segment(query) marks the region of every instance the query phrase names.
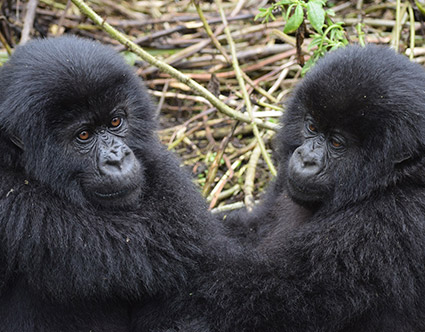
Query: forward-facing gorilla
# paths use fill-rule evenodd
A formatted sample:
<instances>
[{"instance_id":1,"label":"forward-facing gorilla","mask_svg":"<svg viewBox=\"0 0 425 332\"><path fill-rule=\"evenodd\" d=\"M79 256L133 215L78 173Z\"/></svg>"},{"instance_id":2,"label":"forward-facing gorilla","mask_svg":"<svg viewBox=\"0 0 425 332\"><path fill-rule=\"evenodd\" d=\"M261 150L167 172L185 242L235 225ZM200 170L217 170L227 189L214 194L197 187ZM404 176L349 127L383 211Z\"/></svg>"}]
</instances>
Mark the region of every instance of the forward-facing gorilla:
<instances>
[{"instance_id":1,"label":"forward-facing gorilla","mask_svg":"<svg viewBox=\"0 0 425 332\"><path fill-rule=\"evenodd\" d=\"M351 47L331 53L319 62L296 89L283 119L283 127L277 136L279 167L278 176L263 203L251 214L240 214L237 220L246 222L246 241L253 243L264 257L249 265L230 259L214 272L201 278L199 289L194 293L201 309L197 312L182 300L188 310L178 313L188 321L195 317L204 317L213 331L292 332L382 332L386 331L409 332L425 331L425 143L425 73L423 68L388 49L370 46L365 48ZM241 227L233 233L244 234Z\"/></svg>"},{"instance_id":2,"label":"forward-facing gorilla","mask_svg":"<svg viewBox=\"0 0 425 332\"><path fill-rule=\"evenodd\" d=\"M111 331L116 332L129 331L131 302L136 301L143 305L179 290L202 256L204 241L214 233L204 203L188 177L182 173L175 158L160 145L155 134L156 123L148 95L140 81L119 55L99 43L72 37L33 41L18 48L0 72L0 331L41 332Z\"/></svg>"}]
</instances>

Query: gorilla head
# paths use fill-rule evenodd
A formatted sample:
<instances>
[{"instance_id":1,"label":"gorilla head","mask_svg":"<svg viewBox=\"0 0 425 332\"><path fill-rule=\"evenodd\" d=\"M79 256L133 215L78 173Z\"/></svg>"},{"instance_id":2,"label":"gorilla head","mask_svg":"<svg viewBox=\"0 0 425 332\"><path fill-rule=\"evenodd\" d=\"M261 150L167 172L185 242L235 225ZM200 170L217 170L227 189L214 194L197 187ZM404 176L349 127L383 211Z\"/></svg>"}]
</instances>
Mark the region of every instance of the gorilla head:
<instances>
[{"instance_id":1,"label":"gorilla head","mask_svg":"<svg viewBox=\"0 0 425 332\"><path fill-rule=\"evenodd\" d=\"M34 42L17 49L10 61L5 64L1 72L2 78L0 99L2 103L0 121L5 132L23 151L22 156L16 166L22 167L28 175L46 184L60 195L80 204L87 200L96 205L105 206L132 206L140 196L143 185L143 161L135 157L135 152L146 143L141 141L152 137L155 127L149 99L140 81L122 59L109 48L95 42L69 37ZM15 150L7 150L7 153L22 154ZM16 156L2 156L8 158L17 159ZM31 53L31 62L27 60ZM77 49L75 43L81 44Z\"/></svg>"},{"instance_id":2,"label":"gorilla head","mask_svg":"<svg viewBox=\"0 0 425 332\"><path fill-rule=\"evenodd\" d=\"M287 113L283 120L284 126L278 137L280 149L277 156L282 160L281 176L286 178L288 191L295 201L311 207L325 203L336 208L367 197L394 184L418 180L419 174L415 173L419 164L423 166L422 156L425 149L425 112L425 95L423 70L403 56L394 54L392 50L374 46L363 48L354 46L346 49L333 52L318 62L297 88L288 106Z\"/></svg>"}]
</instances>

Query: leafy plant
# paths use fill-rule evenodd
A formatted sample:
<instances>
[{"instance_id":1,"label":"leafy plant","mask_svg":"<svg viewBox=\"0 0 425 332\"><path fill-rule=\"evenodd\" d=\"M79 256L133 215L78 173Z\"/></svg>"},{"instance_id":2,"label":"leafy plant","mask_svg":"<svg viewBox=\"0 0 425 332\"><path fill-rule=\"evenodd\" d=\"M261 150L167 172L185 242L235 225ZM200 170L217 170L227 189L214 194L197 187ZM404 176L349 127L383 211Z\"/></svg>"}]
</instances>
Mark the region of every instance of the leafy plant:
<instances>
[{"instance_id":1,"label":"leafy plant","mask_svg":"<svg viewBox=\"0 0 425 332\"><path fill-rule=\"evenodd\" d=\"M348 40L345 36L345 31L343 27L344 22L338 22L334 23L329 19L327 19L327 25L323 25L327 28L323 33L317 33L313 34L311 43L308 45L308 49L311 51L314 47L313 54L303 67L302 74L305 74L314 64L317 60L327 52L338 48L344 46L348 44Z\"/></svg>"},{"instance_id":2,"label":"leafy plant","mask_svg":"<svg viewBox=\"0 0 425 332\"><path fill-rule=\"evenodd\" d=\"M309 50L313 50L313 54L303 67L303 75L317 60L317 59L329 51L348 44L343 26L344 22L333 22L332 17L336 14L330 9L325 9L327 0L281 0L276 2L267 8L260 8L258 13L255 19L262 19L263 22L268 22L276 19L276 13L281 13L286 22L283 32L287 34L295 32L303 26L306 16L310 25L313 29L312 40L308 47ZM302 44L303 40L303 36L299 37L297 34L297 44Z\"/></svg>"}]
</instances>

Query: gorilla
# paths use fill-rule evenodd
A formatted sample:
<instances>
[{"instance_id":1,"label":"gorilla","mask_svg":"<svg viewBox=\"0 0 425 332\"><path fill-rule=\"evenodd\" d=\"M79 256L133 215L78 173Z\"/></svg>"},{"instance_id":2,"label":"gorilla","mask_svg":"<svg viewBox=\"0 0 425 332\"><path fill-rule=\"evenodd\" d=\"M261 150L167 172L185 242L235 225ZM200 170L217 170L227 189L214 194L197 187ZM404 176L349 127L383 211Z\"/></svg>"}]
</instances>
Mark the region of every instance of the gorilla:
<instances>
[{"instance_id":1,"label":"gorilla","mask_svg":"<svg viewBox=\"0 0 425 332\"><path fill-rule=\"evenodd\" d=\"M204 202L188 176L181 171L178 161L160 143L155 134L156 124L153 107L140 80L122 58L111 49L96 42L68 36L30 42L18 48L0 72L0 331L46 332L109 331L117 332L130 331L132 305L137 302L142 307L179 291L202 260L204 245L216 230Z\"/></svg>"},{"instance_id":2,"label":"gorilla","mask_svg":"<svg viewBox=\"0 0 425 332\"><path fill-rule=\"evenodd\" d=\"M333 52L321 59L296 88L288 104L277 139L276 157L279 162L278 176L262 203L251 214L244 212L227 216L224 222L228 224L230 234L241 239L247 249L246 260L229 258L209 273L200 275L192 297L179 299L181 308L176 310L178 304L169 305L165 310L173 309L179 313L154 331L203 318L211 331L270 332L425 332L425 145L425 73L423 68L389 49L376 46L361 47L350 46Z\"/></svg>"}]
</instances>

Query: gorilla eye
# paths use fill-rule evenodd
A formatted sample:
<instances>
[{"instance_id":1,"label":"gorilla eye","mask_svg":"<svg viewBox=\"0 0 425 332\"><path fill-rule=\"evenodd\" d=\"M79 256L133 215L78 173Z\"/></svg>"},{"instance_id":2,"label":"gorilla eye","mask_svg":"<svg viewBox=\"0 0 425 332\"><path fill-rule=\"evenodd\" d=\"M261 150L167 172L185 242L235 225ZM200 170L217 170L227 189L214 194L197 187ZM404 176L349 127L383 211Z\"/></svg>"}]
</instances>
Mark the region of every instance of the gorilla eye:
<instances>
[{"instance_id":1,"label":"gorilla eye","mask_svg":"<svg viewBox=\"0 0 425 332\"><path fill-rule=\"evenodd\" d=\"M343 145L343 143L337 140L333 139L331 139L330 142L334 148L341 148Z\"/></svg>"},{"instance_id":2,"label":"gorilla eye","mask_svg":"<svg viewBox=\"0 0 425 332\"><path fill-rule=\"evenodd\" d=\"M81 131L78 135L78 138L83 141L84 141L88 140L91 136L91 134L86 130Z\"/></svg>"},{"instance_id":3,"label":"gorilla eye","mask_svg":"<svg viewBox=\"0 0 425 332\"><path fill-rule=\"evenodd\" d=\"M307 127L309 131L313 133L317 133L317 128L314 124L310 122L311 123L308 123Z\"/></svg>"},{"instance_id":4,"label":"gorilla eye","mask_svg":"<svg viewBox=\"0 0 425 332\"><path fill-rule=\"evenodd\" d=\"M113 127L116 128L120 126L122 122L122 118L120 117L115 117L111 120L110 124L112 128Z\"/></svg>"}]
</instances>

